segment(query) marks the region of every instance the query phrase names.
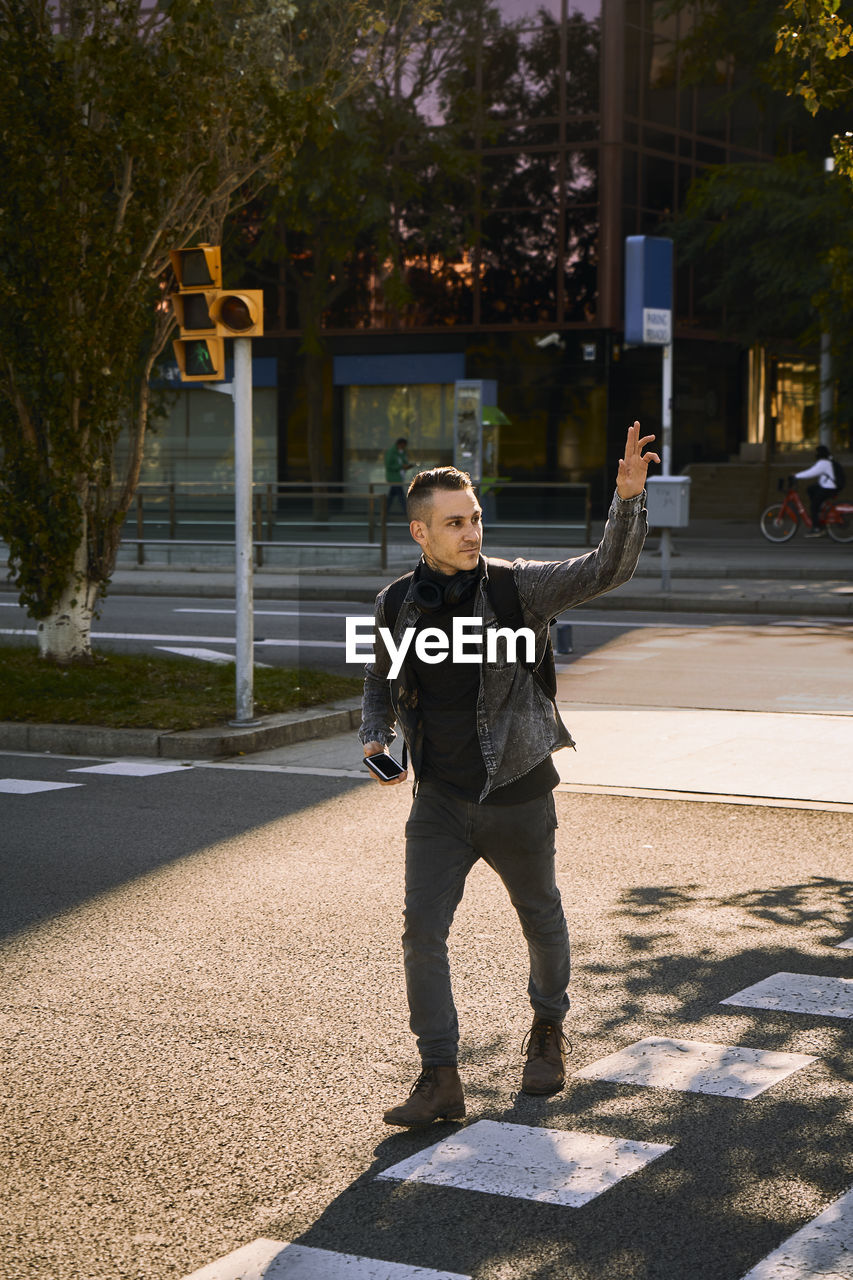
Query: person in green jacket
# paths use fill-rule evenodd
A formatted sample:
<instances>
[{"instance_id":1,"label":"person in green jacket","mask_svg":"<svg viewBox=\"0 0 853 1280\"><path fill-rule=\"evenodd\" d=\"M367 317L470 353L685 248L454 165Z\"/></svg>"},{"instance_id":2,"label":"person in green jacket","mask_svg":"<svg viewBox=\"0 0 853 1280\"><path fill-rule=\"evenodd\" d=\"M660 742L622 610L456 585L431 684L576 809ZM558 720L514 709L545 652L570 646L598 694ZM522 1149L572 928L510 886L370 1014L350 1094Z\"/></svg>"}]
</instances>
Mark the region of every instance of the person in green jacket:
<instances>
[{"instance_id":1,"label":"person in green jacket","mask_svg":"<svg viewBox=\"0 0 853 1280\"><path fill-rule=\"evenodd\" d=\"M407 514L403 488L404 472L411 467L406 451L408 442L406 437L400 437L395 442L385 453L385 478L390 487L387 502L387 514L390 514L394 501L398 498L403 517Z\"/></svg>"}]
</instances>

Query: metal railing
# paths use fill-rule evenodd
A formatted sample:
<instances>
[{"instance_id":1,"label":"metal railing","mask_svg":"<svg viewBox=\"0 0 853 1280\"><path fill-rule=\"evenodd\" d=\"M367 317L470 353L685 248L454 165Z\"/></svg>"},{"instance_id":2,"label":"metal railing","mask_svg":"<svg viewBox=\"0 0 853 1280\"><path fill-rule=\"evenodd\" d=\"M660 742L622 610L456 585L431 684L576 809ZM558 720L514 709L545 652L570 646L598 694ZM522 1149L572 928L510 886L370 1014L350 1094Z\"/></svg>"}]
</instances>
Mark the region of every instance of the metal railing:
<instances>
[{"instance_id":1,"label":"metal railing","mask_svg":"<svg viewBox=\"0 0 853 1280\"><path fill-rule=\"evenodd\" d=\"M264 565L264 549L286 547L371 550L378 553L381 569L388 568L386 495L352 488L336 482L318 486L298 482L258 483L253 486L252 504L253 542L257 567ZM136 547L136 563L144 566L146 546L234 546L234 539L215 536L222 526L233 529L233 484L197 482L142 482L136 490L134 514L128 516L123 544ZM146 525L168 529L168 537L159 537L146 533ZM293 506L310 503L311 511L300 516ZM283 496L288 499L288 509L283 519L278 500ZM309 536L287 537L288 530L302 529ZM207 531L203 536L188 536L191 529ZM364 528L366 541L352 535Z\"/></svg>"},{"instance_id":2,"label":"metal railing","mask_svg":"<svg viewBox=\"0 0 853 1280\"><path fill-rule=\"evenodd\" d=\"M484 519L491 531L506 532L534 527L555 533L569 531L582 531L586 542L590 540L591 522L591 487L589 483L505 480L485 480L477 489L484 512ZM389 485L372 482L369 487L371 492L378 490L387 491Z\"/></svg>"},{"instance_id":3,"label":"metal railing","mask_svg":"<svg viewBox=\"0 0 853 1280\"><path fill-rule=\"evenodd\" d=\"M361 489L338 481L315 486L309 482L257 482L253 485L252 506L255 563L262 568L266 551L288 547L330 551L369 551L377 553L381 569L387 569L389 533L387 506L388 484L373 481ZM134 507L125 525L124 545L136 547L136 564L146 564L146 547L233 547L234 487L230 482L184 482L143 482L137 488ZM500 480L482 485L480 496L491 537L527 531L528 535L580 533L588 545L591 525L589 484ZM228 529L233 536L221 536Z\"/></svg>"}]
</instances>

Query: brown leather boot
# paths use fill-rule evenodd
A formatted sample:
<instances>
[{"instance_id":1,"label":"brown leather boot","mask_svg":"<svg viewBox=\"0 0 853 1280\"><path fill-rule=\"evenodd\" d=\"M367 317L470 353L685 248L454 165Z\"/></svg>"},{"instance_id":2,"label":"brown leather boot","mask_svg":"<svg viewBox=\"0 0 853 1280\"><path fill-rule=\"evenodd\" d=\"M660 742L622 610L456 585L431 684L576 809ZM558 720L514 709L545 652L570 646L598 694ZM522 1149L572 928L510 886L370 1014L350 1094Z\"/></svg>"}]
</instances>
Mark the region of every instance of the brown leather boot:
<instances>
[{"instance_id":1,"label":"brown leather boot","mask_svg":"<svg viewBox=\"0 0 853 1280\"><path fill-rule=\"evenodd\" d=\"M462 1119L465 1115L465 1106L461 1081L456 1066L424 1066L406 1102L385 1112L383 1118L386 1124L408 1127L426 1126L437 1119L454 1120Z\"/></svg>"},{"instance_id":2,"label":"brown leather boot","mask_svg":"<svg viewBox=\"0 0 853 1280\"><path fill-rule=\"evenodd\" d=\"M562 1031L560 1023L543 1020L535 1017L526 1041L527 1060L524 1067L521 1087L523 1092L537 1096L546 1096L562 1090L565 1083L565 1055L572 1049Z\"/></svg>"}]
</instances>

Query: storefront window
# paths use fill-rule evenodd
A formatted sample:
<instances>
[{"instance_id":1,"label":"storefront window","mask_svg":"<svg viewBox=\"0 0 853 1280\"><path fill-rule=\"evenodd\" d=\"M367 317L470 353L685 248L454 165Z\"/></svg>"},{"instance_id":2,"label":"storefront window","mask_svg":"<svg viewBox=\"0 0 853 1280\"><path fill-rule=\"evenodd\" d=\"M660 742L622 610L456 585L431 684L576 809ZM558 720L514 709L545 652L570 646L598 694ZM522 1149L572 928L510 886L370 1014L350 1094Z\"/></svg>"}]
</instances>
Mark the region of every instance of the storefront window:
<instances>
[{"instance_id":1,"label":"storefront window","mask_svg":"<svg viewBox=\"0 0 853 1280\"><path fill-rule=\"evenodd\" d=\"M140 480L149 483L197 482L232 483L234 478L234 411L231 396L196 388L167 393L164 414L152 418L149 425ZM277 478L277 389L256 387L253 392L253 451L254 479L258 482L275 482Z\"/></svg>"},{"instance_id":2,"label":"storefront window","mask_svg":"<svg viewBox=\"0 0 853 1280\"><path fill-rule=\"evenodd\" d=\"M408 456L417 471L441 465L451 465L453 460L453 383L379 386L349 386L344 389L344 481L360 488L372 483L385 483L384 453L401 436L408 440ZM416 473L407 472L407 482Z\"/></svg>"}]
</instances>

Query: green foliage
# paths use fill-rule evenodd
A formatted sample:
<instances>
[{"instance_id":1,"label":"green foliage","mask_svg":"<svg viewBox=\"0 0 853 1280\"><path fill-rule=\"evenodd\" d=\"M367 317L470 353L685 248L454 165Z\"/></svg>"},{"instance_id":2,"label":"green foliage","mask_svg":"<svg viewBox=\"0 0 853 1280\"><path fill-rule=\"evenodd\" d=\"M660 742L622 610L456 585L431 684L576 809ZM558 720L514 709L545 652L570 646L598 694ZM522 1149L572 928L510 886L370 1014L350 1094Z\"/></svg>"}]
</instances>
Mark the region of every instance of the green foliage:
<instances>
[{"instance_id":1,"label":"green foliage","mask_svg":"<svg viewBox=\"0 0 853 1280\"><path fill-rule=\"evenodd\" d=\"M36 723L87 724L118 728L142 727L169 730L185 730L216 724L234 713L234 663L212 664L191 659L111 654L98 657L90 664L68 668L43 663L32 649L3 646L0 650L0 720ZM308 669L256 668L254 675L255 711L259 714L275 714L360 695L362 680Z\"/></svg>"},{"instance_id":2,"label":"green foliage","mask_svg":"<svg viewBox=\"0 0 853 1280\"><path fill-rule=\"evenodd\" d=\"M777 34L778 77L790 95L798 96L813 117L822 109L847 108L853 93L853 7L838 0L786 0L781 16L784 21ZM833 146L837 167L853 180L853 135L846 131L833 139Z\"/></svg>"},{"instance_id":3,"label":"green foliage","mask_svg":"<svg viewBox=\"0 0 853 1280\"><path fill-rule=\"evenodd\" d=\"M806 156L791 156L760 165L736 165L712 169L691 188L686 211L673 228L681 260L701 263L705 279L710 282L707 300L711 306L724 309L729 332L746 343L788 340L813 341L825 326L838 321L843 303L836 290L839 259L853 253L853 215L845 185L823 173L819 165Z\"/></svg>"},{"instance_id":4,"label":"green foliage","mask_svg":"<svg viewBox=\"0 0 853 1280\"><path fill-rule=\"evenodd\" d=\"M218 241L227 212L253 198L285 156L296 151L309 122L323 117L369 70L394 0L156 0L0 0L0 173L0 448L0 534L10 544L12 573L22 601L36 618L48 617L74 578L103 587L113 570L120 529L138 480L148 412L149 378L174 322L166 305L168 250L198 240ZM123 429L130 442L125 470L114 475L116 442Z\"/></svg>"}]
</instances>

